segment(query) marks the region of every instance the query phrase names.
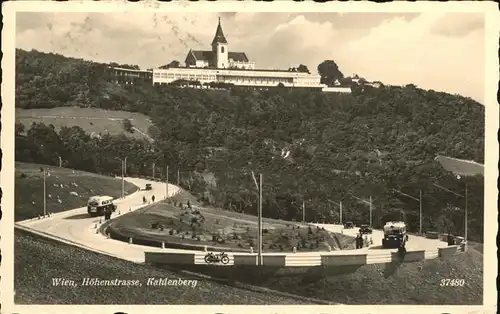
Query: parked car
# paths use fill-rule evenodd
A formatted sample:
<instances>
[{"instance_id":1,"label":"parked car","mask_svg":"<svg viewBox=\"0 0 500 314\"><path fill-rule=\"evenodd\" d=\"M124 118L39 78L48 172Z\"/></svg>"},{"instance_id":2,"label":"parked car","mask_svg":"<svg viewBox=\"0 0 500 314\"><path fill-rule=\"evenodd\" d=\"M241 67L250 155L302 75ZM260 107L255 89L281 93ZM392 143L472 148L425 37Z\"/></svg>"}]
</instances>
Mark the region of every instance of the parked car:
<instances>
[{"instance_id":1,"label":"parked car","mask_svg":"<svg viewBox=\"0 0 500 314\"><path fill-rule=\"evenodd\" d=\"M146 190L152 190L152 188L151 184L146 184L145 189Z\"/></svg>"},{"instance_id":2,"label":"parked car","mask_svg":"<svg viewBox=\"0 0 500 314\"><path fill-rule=\"evenodd\" d=\"M344 223L344 228L346 229L350 229L354 228L354 223L352 222L348 222Z\"/></svg>"},{"instance_id":3,"label":"parked car","mask_svg":"<svg viewBox=\"0 0 500 314\"><path fill-rule=\"evenodd\" d=\"M372 229L369 225L363 224L365 225L361 225L359 231L362 234L372 234Z\"/></svg>"}]
</instances>

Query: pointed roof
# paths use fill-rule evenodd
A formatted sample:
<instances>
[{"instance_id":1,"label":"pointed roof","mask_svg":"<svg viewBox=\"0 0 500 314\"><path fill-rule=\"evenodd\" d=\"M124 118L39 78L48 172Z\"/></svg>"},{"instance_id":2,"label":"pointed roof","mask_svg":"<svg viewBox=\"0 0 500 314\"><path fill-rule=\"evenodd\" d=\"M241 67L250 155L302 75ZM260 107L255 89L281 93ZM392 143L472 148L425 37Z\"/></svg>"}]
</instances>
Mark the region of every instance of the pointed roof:
<instances>
[{"instance_id":1,"label":"pointed roof","mask_svg":"<svg viewBox=\"0 0 500 314\"><path fill-rule=\"evenodd\" d=\"M219 22L217 28L216 33L212 42L212 45L219 43L227 44L228 43L223 33L220 20L220 16L219 18Z\"/></svg>"}]
</instances>

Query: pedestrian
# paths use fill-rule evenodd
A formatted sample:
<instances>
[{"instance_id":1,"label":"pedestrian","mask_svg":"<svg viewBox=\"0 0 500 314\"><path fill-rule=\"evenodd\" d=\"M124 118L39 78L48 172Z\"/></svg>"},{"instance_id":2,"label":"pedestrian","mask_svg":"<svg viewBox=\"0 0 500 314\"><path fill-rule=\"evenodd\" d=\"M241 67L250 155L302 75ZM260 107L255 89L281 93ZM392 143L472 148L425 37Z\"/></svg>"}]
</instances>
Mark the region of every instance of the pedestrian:
<instances>
[{"instance_id":1,"label":"pedestrian","mask_svg":"<svg viewBox=\"0 0 500 314\"><path fill-rule=\"evenodd\" d=\"M153 204L155 200L155 196L153 194L152 199Z\"/></svg>"},{"instance_id":2,"label":"pedestrian","mask_svg":"<svg viewBox=\"0 0 500 314\"><path fill-rule=\"evenodd\" d=\"M359 233L356 238L356 249L360 249L362 246L362 238Z\"/></svg>"},{"instance_id":3,"label":"pedestrian","mask_svg":"<svg viewBox=\"0 0 500 314\"><path fill-rule=\"evenodd\" d=\"M406 242L402 241L400 243L400 247L399 245L398 250L399 255L402 260L404 259L406 252L405 243Z\"/></svg>"},{"instance_id":4,"label":"pedestrian","mask_svg":"<svg viewBox=\"0 0 500 314\"><path fill-rule=\"evenodd\" d=\"M146 198L147 197L143 196L143 201L144 205L146 202Z\"/></svg>"},{"instance_id":5,"label":"pedestrian","mask_svg":"<svg viewBox=\"0 0 500 314\"><path fill-rule=\"evenodd\" d=\"M452 245L456 244L455 243L453 235L450 232L447 237L447 242L449 246Z\"/></svg>"}]
</instances>

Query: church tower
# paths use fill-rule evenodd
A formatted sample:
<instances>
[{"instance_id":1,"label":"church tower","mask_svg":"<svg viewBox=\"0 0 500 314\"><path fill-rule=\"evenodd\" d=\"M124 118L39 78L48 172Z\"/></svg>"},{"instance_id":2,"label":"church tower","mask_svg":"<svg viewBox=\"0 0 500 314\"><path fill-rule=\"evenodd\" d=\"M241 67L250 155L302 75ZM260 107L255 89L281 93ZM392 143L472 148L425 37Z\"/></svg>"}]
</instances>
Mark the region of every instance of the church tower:
<instances>
[{"instance_id":1,"label":"church tower","mask_svg":"<svg viewBox=\"0 0 500 314\"><path fill-rule=\"evenodd\" d=\"M228 68L228 43L223 33L220 21L220 16L219 21L216 32L215 36L212 42L212 50L214 54L214 65L218 68Z\"/></svg>"}]
</instances>

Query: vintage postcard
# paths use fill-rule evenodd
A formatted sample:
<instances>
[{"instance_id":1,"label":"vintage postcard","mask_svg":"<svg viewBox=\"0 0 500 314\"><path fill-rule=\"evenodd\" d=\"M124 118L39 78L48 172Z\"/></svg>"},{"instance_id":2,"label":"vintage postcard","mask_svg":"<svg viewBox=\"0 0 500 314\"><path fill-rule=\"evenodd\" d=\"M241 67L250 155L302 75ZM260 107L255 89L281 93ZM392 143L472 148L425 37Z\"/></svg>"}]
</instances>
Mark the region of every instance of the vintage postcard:
<instances>
[{"instance_id":1,"label":"vintage postcard","mask_svg":"<svg viewBox=\"0 0 500 314\"><path fill-rule=\"evenodd\" d=\"M271 3L233 1L164 3L15 1L3 4L2 59L2 126L1 313L394 313L496 313L496 265L498 132L498 43L500 15L494 3L318 3L278 1Z\"/></svg>"}]
</instances>

